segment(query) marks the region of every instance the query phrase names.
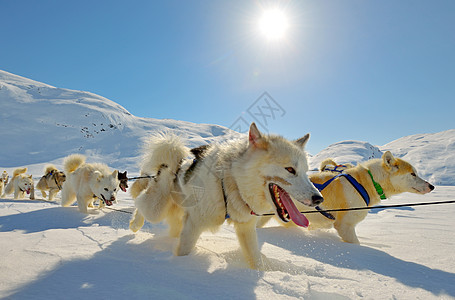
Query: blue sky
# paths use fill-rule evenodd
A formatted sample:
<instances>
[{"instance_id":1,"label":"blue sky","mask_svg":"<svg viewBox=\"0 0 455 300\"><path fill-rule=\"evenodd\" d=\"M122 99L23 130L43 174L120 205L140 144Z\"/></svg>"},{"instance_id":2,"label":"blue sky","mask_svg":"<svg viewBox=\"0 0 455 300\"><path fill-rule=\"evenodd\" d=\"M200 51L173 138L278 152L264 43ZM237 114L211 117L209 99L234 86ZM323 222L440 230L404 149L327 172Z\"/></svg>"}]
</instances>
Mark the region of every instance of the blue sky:
<instances>
[{"instance_id":1,"label":"blue sky","mask_svg":"<svg viewBox=\"0 0 455 300\"><path fill-rule=\"evenodd\" d=\"M308 132L313 134L307 148L312 155L333 143L344 140L359 140L381 145L406 135L436 132L455 128L455 0L386 0L250 1L100 1L0 0L0 69L59 87L93 92L115 101L139 117L166 118L236 127L240 122L260 121L262 129L291 138L298 138ZM269 42L257 29L258 20L265 9L277 6L288 16L289 27L285 37L277 42Z\"/></svg>"}]
</instances>

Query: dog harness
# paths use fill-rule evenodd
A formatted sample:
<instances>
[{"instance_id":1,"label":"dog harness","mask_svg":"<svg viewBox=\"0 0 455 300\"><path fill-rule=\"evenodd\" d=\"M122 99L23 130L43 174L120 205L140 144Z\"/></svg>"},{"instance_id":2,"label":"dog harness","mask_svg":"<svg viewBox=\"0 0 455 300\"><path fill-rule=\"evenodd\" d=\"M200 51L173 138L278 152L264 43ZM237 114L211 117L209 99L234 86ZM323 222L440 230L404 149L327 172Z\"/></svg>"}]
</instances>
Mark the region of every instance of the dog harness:
<instances>
[{"instance_id":1,"label":"dog harness","mask_svg":"<svg viewBox=\"0 0 455 300\"><path fill-rule=\"evenodd\" d=\"M345 170L347 166L345 165L340 165L342 164L338 165L337 165L332 168L326 166L323 170L320 171L328 171L341 173Z\"/></svg>"},{"instance_id":2,"label":"dog harness","mask_svg":"<svg viewBox=\"0 0 455 300\"><path fill-rule=\"evenodd\" d=\"M342 177L346 178L361 196L368 207L370 203L370 198L366 190L354 177L349 174L344 173L340 173L322 184L314 183L313 184L320 192L328 186L332 182L336 179ZM367 170L371 178L376 190L378 194L382 200L387 199L380 184L375 181L374 180L370 170ZM323 215L331 220L335 220L334 216L328 212L323 211L318 205L314 208L319 211Z\"/></svg>"}]
</instances>

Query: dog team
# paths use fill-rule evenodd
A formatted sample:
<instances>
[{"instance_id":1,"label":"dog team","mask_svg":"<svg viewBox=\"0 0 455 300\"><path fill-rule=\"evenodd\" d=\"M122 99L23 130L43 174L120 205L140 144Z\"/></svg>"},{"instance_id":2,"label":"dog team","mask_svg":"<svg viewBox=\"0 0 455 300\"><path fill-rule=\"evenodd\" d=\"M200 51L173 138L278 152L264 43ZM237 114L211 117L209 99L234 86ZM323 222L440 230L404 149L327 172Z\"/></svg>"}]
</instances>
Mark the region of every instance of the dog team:
<instances>
[{"instance_id":1,"label":"dog team","mask_svg":"<svg viewBox=\"0 0 455 300\"><path fill-rule=\"evenodd\" d=\"M169 226L169 236L177 238L174 254L178 256L189 254L194 248L201 234L205 231L215 232L225 221L233 225L244 257L250 268L264 270L269 269L267 259L259 250L256 228L264 226L271 217L260 215L273 213L276 219L285 226L299 226L311 229L324 228L335 228L342 240L351 243L359 243L355 230L356 225L367 216L368 210L343 211L326 214L325 210L378 205L382 199L405 192L425 194L433 190L434 186L419 177L414 167L406 161L395 157L387 150L380 159L373 159L358 165L338 165L331 159L323 160L319 172L308 175L307 155L304 149L310 135L291 141L277 135L262 134L253 122L249 128L248 138L231 140L223 143L206 145L189 150L179 137L170 133L153 134L142 148L141 177L133 183L129 191L135 202L135 210L130 222L130 229L134 232L140 230L146 221L153 223L166 222ZM51 201L61 189L61 206L69 206L76 202L79 210L85 214L99 201L98 207L109 206L116 202L116 196L119 189L126 191L128 178L126 172L111 171L107 165L99 163L87 163L84 155L74 154L65 158L63 162L64 172L59 171L52 165L47 166L36 187L45 198L47 190ZM27 168L15 169L11 180L4 171L0 183L0 195L14 193L14 199L24 198L26 192L33 200L34 192L32 176L26 175ZM313 210L321 213L301 214L302 210Z\"/></svg>"}]
</instances>

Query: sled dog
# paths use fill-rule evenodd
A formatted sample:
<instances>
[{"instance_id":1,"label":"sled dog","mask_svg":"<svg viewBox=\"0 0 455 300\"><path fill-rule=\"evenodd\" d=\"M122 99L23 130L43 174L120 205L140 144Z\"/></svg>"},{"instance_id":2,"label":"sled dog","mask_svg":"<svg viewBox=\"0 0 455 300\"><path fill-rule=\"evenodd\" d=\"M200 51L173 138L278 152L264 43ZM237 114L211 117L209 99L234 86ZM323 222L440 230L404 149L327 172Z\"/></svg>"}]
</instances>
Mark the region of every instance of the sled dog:
<instances>
[{"instance_id":1,"label":"sled dog","mask_svg":"<svg viewBox=\"0 0 455 300\"><path fill-rule=\"evenodd\" d=\"M5 184L3 185L7 185L9 180L9 176L7 172L4 170L3 172L0 180Z\"/></svg>"},{"instance_id":2,"label":"sled dog","mask_svg":"<svg viewBox=\"0 0 455 300\"><path fill-rule=\"evenodd\" d=\"M30 194L30 199L35 199L34 190L34 183L31 175L26 175L27 169L26 167L24 168L19 168L13 171L13 176L7 185L4 192L3 197L14 192L14 199L21 199L25 197L25 194Z\"/></svg>"},{"instance_id":3,"label":"sled dog","mask_svg":"<svg viewBox=\"0 0 455 300\"><path fill-rule=\"evenodd\" d=\"M116 199L116 195L119 187L118 170L111 172L107 165L99 163L90 164L85 162L85 156L78 154L74 154L64 158L64 170L66 177L62 190L62 206L66 207L72 205L77 199L77 204L80 211L84 213L88 213L88 207L97 197L100 201L100 207L102 204L110 206Z\"/></svg>"},{"instance_id":4,"label":"sled dog","mask_svg":"<svg viewBox=\"0 0 455 300\"><path fill-rule=\"evenodd\" d=\"M308 227L308 221L297 209L294 203L299 202L308 206L319 205L323 200L322 196L309 180L307 175L308 167L304 147L309 138L309 134L296 141L289 141L280 136L263 135L252 122L249 132L249 139L241 140L234 140L221 144L206 145L192 150L192 159L185 160L190 154L190 150L184 146L180 139L174 135L164 134L152 137L148 145L144 148L146 153L141 169L143 174L153 174L154 178L150 179L147 186L142 182L132 188L132 194L138 194L135 200L136 209L130 222L130 229L136 233L143 225L145 220L154 223L166 220L170 227L170 235L179 238L173 254L180 256L189 254L194 247L201 233L207 230L216 231L227 218L234 226L241 249L249 267L256 269L267 269L267 264L259 249L256 232L256 221L258 217L254 215L272 211L285 222L292 220L299 225Z\"/></svg>"},{"instance_id":5,"label":"sled dog","mask_svg":"<svg viewBox=\"0 0 455 300\"><path fill-rule=\"evenodd\" d=\"M44 170L44 174L36 185L36 189L40 190L44 198L48 197L47 196L46 191L49 191L49 200L52 201L57 193L62 189L63 184L66 179L64 172L60 171L53 165L47 165Z\"/></svg>"},{"instance_id":6,"label":"sled dog","mask_svg":"<svg viewBox=\"0 0 455 300\"><path fill-rule=\"evenodd\" d=\"M118 179L120 183L119 184L120 189L124 192L127 192L128 184L128 182L127 171L122 172L118 172Z\"/></svg>"},{"instance_id":7,"label":"sled dog","mask_svg":"<svg viewBox=\"0 0 455 300\"><path fill-rule=\"evenodd\" d=\"M383 198L406 192L421 194L425 194L431 192L435 187L419 177L415 168L409 163L399 158L394 157L391 152L388 151L383 154L381 159L373 159L366 162L355 167L346 169L343 173L351 175L359 183L364 187L370 199L368 206L378 205L381 200L380 194L382 189ZM309 229L334 227L343 241L351 243L359 243L355 230L356 225L364 219L368 215L368 210L360 210L356 211L330 212L335 220L333 220L319 213L312 213L306 215L310 222ZM326 186L321 192L325 200L323 204L319 206L322 209L340 209L366 206L366 202L350 182L345 177L339 177ZM310 175L310 179L313 183L322 184L336 175L330 172L321 172ZM375 183L379 184L380 189L375 188Z\"/></svg>"},{"instance_id":8,"label":"sled dog","mask_svg":"<svg viewBox=\"0 0 455 300\"><path fill-rule=\"evenodd\" d=\"M2 176L0 178L0 196L3 195L4 189L8 182L9 178L8 173L5 171L3 171Z\"/></svg>"}]
</instances>

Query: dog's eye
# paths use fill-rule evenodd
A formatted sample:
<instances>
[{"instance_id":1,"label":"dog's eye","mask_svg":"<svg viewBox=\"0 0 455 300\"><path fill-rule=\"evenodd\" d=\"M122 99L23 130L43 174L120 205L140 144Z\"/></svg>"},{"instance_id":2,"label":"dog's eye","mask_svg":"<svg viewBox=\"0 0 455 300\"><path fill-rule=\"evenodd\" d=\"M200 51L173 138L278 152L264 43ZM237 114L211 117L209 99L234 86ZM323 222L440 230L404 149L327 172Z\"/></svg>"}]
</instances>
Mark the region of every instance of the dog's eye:
<instances>
[{"instance_id":1,"label":"dog's eye","mask_svg":"<svg viewBox=\"0 0 455 300\"><path fill-rule=\"evenodd\" d=\"M416 175L413 171L413 173L411 173L411 176L416 177Z\"/></svg>"},{"instance_id":2,"label":"dog's eye","mask_svg":"<svg viewBox=\"0 0 455 300\"><path fill-rule=\"evenodd\" d=\"M115 193L116 189L116 188L114 188L113 190Z\"/></svg>"},{"instance_id":3,"label":"dog's eye","mask_svg":"<svg viewBox=\"0 0 455 300\"><path fill-rule=\"evenodd\" d=\"M108 188L104 188L105 191L108 191Z\"/></svg>"},{"instance_id":4,"label":"dog's eye","mask_svg":"<svg viewBox=\"0 0 455 300\"><path fill-rule=\"evenodd\" d=\"M285 169L290 173L294 175L296 174L296 172L294 168L292 167L286 167Z\"/></svg>"}]
</instances>

